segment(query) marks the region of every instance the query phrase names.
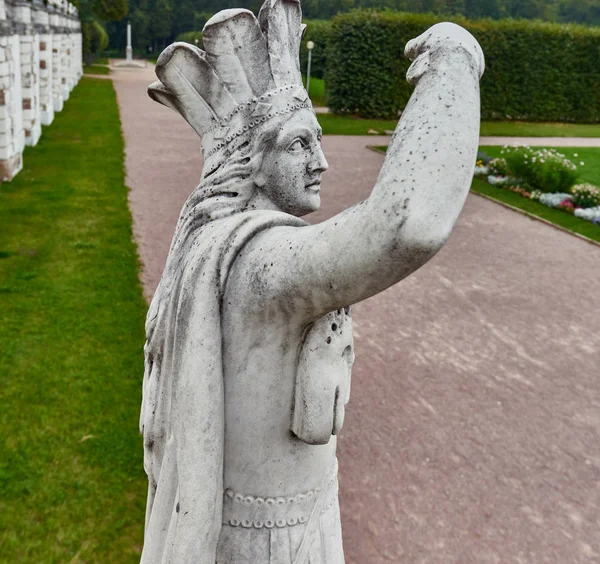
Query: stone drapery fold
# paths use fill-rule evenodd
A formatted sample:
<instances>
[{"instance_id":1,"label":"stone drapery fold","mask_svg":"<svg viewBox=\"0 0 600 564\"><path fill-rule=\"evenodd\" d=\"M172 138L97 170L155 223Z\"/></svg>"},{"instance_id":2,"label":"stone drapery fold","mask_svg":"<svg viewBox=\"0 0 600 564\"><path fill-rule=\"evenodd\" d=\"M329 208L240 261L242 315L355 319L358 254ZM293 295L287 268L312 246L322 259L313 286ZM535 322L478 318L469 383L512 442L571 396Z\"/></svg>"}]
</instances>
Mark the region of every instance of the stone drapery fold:
<instances>
[{"instance_id":1,"label":"stone drapery fold","mask_svg":"<svg viewBox=\"0 0 600 564\"><path fill-rule=\"evenodd\" d=\"M244 245L260 231L276 225L306 225L302 220L279 212L260 211L229 213L226 206L216 213L201 213L199 204L195 209L183 211L175 236L165 271L150 308L147 320L146 364L140 425L144 438L144 466L149 479L145 540L141 564L214 564L221 527L223 487L224 410L223 360L221 321L221 301L231 266Z\"/></svg>"}]
</instances>

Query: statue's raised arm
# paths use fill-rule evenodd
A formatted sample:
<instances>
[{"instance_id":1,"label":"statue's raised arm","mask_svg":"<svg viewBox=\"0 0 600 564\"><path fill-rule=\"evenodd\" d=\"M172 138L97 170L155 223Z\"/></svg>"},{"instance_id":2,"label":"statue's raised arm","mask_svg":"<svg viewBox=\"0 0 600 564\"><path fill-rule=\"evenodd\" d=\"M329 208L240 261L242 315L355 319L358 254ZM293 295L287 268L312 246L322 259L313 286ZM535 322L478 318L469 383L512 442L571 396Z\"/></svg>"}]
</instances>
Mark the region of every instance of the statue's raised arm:
<instances>
[{"instance_id":1,"label":"statue's raised arm","mask_svg":"<svg viewBox=\"0 0 600 564\"><path fill-rule=\"evenodd\" d=\"M303 30L299 0L266 0L257 19L249 10L224 10L207 22L203 33L204 51L185 43L172 44L159 58L156 69L159 80L148 89L151 97L180 113L202 138L205 163L201 181L183 207L161 282L152 301L147 320L146 366L141 421L149 488L143 563L239 564L344 564L337 487L336 436L342 427L353 361L352 320L348 306L391 286L426 263L446 242L467 196L475 164L479 132L479 81L484 69L483 54L474 37L453 23L438 24L407 45L406 54L413 62L407 79L416 86L395 133L370 198L322 223L311 225L298 218L319 208L321 175L329 168L320 146L321 130L302 82L298 55Z\"/></svg>"},{"instance_id":2,"label":"statue's raised arm","mask_svg":"<svg viewBox=\"0 0 600 564\"><path fill-rule=\"evenodd\" d=\"M318 316L349 303L355 303L394 284L427 262L442 246L447 239L462 208L471 183L478 148L480 116L479 80L484 68L483 54L477 42L466 30L454 24L442 22L407 45L406 54L413 61L407 77L416 87L397 127L376 185L368 199L323 223L305 228L279 227L265 232L249 245L248 253L240 263L251 283L248 290L271 299L279 294L301 301L309 300L301 310L312 316ZM295 116L283 127L277 141L277 157L265 160L269 191L278 193L269 199L278 207L289 213L314 210L318 204L316 185L310 185L326 167L319 145L319 129L309 110ZM311 131L306 140L294 141L292 122ZM274 267L261 271L265 256L271 257ZM299 171L297 152L303 152L302 163L307 169Z\"/></svg>"}]
</instances>

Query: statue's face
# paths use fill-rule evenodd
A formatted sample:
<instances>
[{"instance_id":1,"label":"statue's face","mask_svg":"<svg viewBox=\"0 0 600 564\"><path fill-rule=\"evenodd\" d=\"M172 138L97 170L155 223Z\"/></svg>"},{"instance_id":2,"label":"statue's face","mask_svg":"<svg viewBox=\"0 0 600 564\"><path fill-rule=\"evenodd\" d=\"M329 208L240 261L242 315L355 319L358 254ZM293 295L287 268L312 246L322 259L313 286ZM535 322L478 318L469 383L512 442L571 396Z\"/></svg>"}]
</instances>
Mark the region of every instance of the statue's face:
<instances>
[{"instance_id":1,"label":"statue's face","mask_svg":"<svg viewBox=\"0 0 600 564\"><path fill-rule=\"evenodd\" d=\"M321 148L322 131L314 114L307 108L294 113L290 119L283 123L269 148L265 152L257 183L262 192L282 211L297 216L301 216L317 210L320 206L321 175L329 167Z\"/></svg>"}]
</instances>

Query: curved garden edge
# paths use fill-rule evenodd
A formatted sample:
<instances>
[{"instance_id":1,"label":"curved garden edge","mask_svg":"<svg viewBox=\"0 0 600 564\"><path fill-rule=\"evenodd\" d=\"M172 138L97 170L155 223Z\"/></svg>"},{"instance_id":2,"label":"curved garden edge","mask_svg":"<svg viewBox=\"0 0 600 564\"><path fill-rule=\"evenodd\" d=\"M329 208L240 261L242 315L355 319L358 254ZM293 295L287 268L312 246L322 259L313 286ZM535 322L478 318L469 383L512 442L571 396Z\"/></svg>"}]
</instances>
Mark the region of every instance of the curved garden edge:
<instances>
[{"instance_id":1,"label":"curved garden edge","mask_svg":"<svg viewBox=\"0 0 600 564\"><path fill-rule=\"evenodd\" d=\"M506 203L487 195L471 190L471 193L477 196L495 203L533 219L583 240L589 243L600 247L600 242L594 240L561 226L541 217Z\"/></svg>"},{"instance_id":2,"label":"curved garden edge","mask_svg":"<svg viewBox=\"0 0 600 564\"><path fill-rule=\"evenodd\" d=\"M531 210L525 209L531 206L521 206L521 204L530 201L524 198L522 203L521 195L514 199L512 192L498 188L498 197L478 189L477 184L480 181L476 176L471 187L471 192L510 209L517 211L529 217L568 233L588 242L600 246L600 230L593 226L592 237L588 236L591 225L588 221L578 219L577 228L576 230L571 229L569 225L564 225L562 220L573 217L568 214L563 218L563 213L556 217L557 221L553 221L554 218L548 216L553 216L557 209L544 207L543 211L538 215L535 210ZM386 146L368 145L369 149L380 154L385 154ZM600 163L600 151L592 147L576 147L574 144L570 149L588 151L592 150L598 153L598 160ZM501 146L494 147L482 145L487 151L499 151ZM517 137L514 140L515 146L520 141ZM597 178L594 182L598 183ZM490 185L485 184L486 187Z\"/></svg>"}]
</instances>

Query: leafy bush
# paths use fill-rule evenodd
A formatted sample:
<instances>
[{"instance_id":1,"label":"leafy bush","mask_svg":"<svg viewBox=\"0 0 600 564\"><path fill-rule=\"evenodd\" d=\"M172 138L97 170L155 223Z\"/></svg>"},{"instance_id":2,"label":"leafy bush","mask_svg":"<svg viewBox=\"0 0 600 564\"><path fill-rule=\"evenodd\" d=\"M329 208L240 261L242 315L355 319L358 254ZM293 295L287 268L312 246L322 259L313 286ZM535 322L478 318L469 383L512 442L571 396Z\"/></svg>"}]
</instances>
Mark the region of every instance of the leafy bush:
<instances>
[{"instance_id":1,"label":"leafy bush","mask_svg":"<svg viewBox=\"0 0 600 564\"><path fill-rule=\"evenodd\" d=\"M533 188L549 193L566 192L574 185L579 175L577 168L573 163L562 154L553 149L545 149L535 150L527 147L508 147L503 150L510 174L523 180Z\"/></svg>"},{"instance_id":2,"label":"leafy bush","mask_svg":"<svg viewBox=\"0 0 600 564\"><path fill-rule=\"evenodd\" d=\"M594 185L588 184L580 184L572 187L571 190L573 203L575 207L588 208L592 208L600 206L600 189Z\"/></svg>"},{"instance_id":3,"label":"leafy bush","mask_svg":"<svg viewBox=\"0 0 600 564\"><path fill-rule=\"evenodd\" d=\"M316 78L323 79L325 74L327 45L331 31L331 22L322 20L305 20L304 22L307 26L305 35L302 41L300 53L300 61L302 73L306 74L308 59L308 50L306 47L307 41L313 41L315 45L312 55L311 72L311 76Z\"/></svg>"},{"instance_id":4,"label":"leafy bush","mask_svg":"<svg viewBox=\"0 0 600 564\"><path fill-rule=\"evenodd\" d=\"M405 107L412 90L404 78L410 62L403 55L405 44L442 19L454 21L467 29L479 40L486 57L486 71L481 84L482 118L487 119L515 119L535 121L557 121L600 122L600 28L554 24L523 20L477 21L429 15L392 12L375 12L362 10L338 15L333 19L327 55L328 104L337 113L356 113L364 117L394 117Z\"/></svg>"},{"instance_id":5,"label":"leafy bush","mask_svg":"<svg viewBox=\"0 0 600 564\"><path fill-rule=\"evenodd\" d=\"M509 172L508 171L507 161L503 158L496 158L491 160L488 164L489 170L489 174L497 176L507 176Z\"/></svg>"},{"instance_id":6,"label":"leafy bush","mask_svg":"<svg viewBox=\"0 0 600 564\"><path fill-rule=\"evenodd\" d=\"M98 53L106 49L109 43L109 38L107 33L101 23L96 20L92 20L91 22L82 23L82 45L84 54L94 53Z\"/></svg>"},{"instance_id":7,"label":"leafy bush","mask_svg":"<svg viewBox=\"0 0 600 564\"><path fill-rule=\"evenodd\" d=\"M181 42L186 42L195 45L195 40L198 39L198 45L201 49L203 47L202 32L200 31L192 31L190 32L186 32L181 34L177 36L176 41Z\"/></svg>"},{"instance_id":8,"label":"leafy bush","mask_svg":"<svg viewBox=\"0 0 600 564\"><path fill-rule=\"evenodd\" d=\"M479 150L477 154L477 161L481 161L483 165L487 165L486 166L490 163L492 159L488 154L481 150Z\"/></svg>"}]
</instances>

